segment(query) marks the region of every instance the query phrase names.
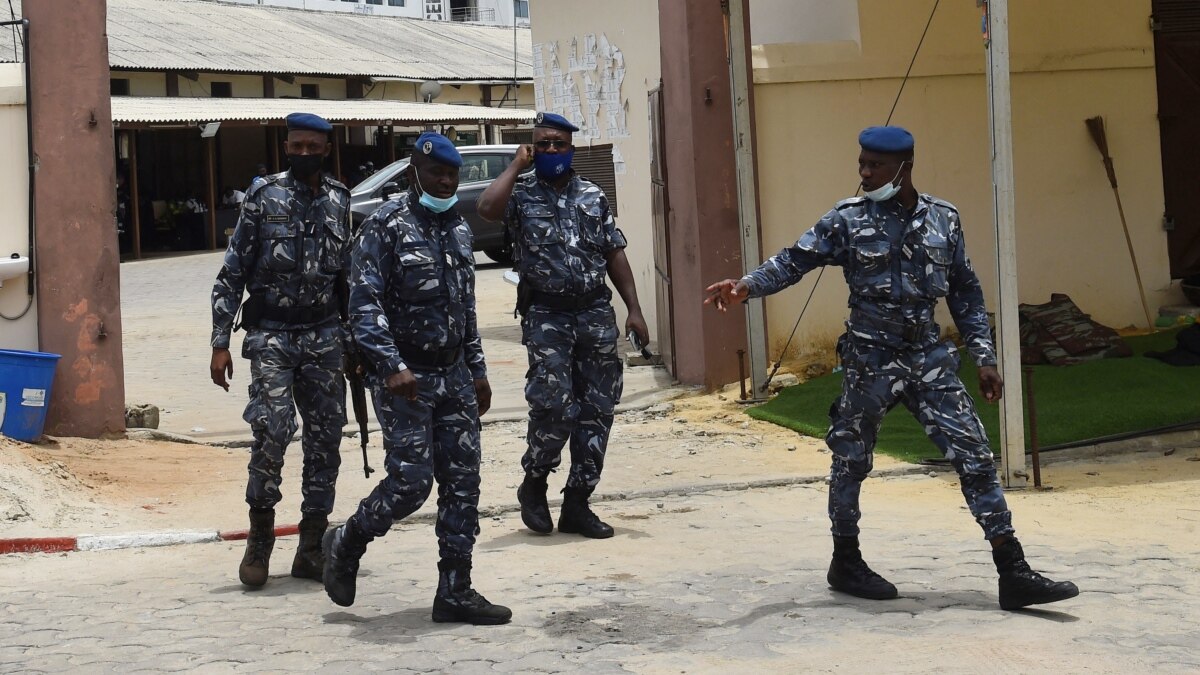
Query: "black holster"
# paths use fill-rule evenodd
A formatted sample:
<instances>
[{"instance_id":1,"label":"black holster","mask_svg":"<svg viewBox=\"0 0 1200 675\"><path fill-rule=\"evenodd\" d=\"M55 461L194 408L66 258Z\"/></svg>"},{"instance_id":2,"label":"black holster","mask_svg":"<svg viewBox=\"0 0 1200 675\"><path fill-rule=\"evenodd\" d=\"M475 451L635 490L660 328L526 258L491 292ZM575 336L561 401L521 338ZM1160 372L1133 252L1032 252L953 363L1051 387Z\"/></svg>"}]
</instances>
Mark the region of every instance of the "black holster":
<instances>
[{"instance_id":1,"label":"black holster","mask_svg":"<svg viewBox=\"0 0 1200 675\"><path fill-rule=\"evenodd\" d=\"M514 314L514 317L519 314L523 319L532 304L534 291L533 286L523 279L519 281L517 288L517 296Z\"/></svg>"},{"instance_id":2,"label":"black holster","mask_svg":"<svg viewBox=\"0 0 1200 675\"><path fill-rule=\"evenodd\" d=\"M263 318L266 307L266 303L265 296L260 294L250 294L242 304L240 310L240 322L235 326L235 330L241 328L250 329L257 328L260 324Z\"/></svg>"}]
</instances>

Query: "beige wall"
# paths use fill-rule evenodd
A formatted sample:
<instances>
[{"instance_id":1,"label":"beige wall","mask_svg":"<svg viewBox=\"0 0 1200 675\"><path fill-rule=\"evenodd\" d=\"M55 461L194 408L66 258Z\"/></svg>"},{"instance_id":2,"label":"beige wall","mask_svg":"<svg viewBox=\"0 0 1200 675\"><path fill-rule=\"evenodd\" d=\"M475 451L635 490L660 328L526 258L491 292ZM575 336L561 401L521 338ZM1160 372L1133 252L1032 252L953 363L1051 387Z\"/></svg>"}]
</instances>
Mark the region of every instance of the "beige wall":
<instances>
[{"instance_id":1,"label":"beige wall","mask_svg":"<svg viewBox=\"0 0 1200 675\"><path fill-rule=\"evenodd\" d=\"M541 109L562 113L579 125L586 121L577 107L574 112L555 104L553 97L553 71L548 47L552 42L558 45L558 62L562 75L574 75L575 90L586 107L585 73L597 84L602 80L603 64L599 58L596 68L571 73L569 55L572 39L578 42L578 57L582 59L587 35L594 35L599 45L601 36L620 51L625 73L619 91L619 107L624 109L624 129L614 136L608 132L608 104L601 104L597 116L597 136L590 138L585 130L575 134L574 140L577 146L611 143L624 161L623 173L617 175L618 223L629 242L627 253L633 271L644 316L653 333L657 314L655 303L650 179L649 130L647 93L658 85L660 78L659 26L654 5L642 0L610 0L600 3L583 0L532 0L530 11L535 56L541 48L544 76L534 78ZM616 301L619 325L624 325L624 304Z\"/></svg>"},{"instance_id":2,"label":"beige wall","mask_svg":"<svg viewBox=\"0 0 1200 675\"><path fill-rule=\"evenodd\" d=\"M24 256L29 256L28 221L28 199L27 128L25 102L23 64L0 64L0 146L9 149L0 161L0 200L5 206L0 217L0 257L7 258L14 253ZM22 318L14 321L0 318L0 349L38 350L37 308L33 305ZM11 317L21 315L29 301L26 276L0 281L0 314Z\"/></svg>"},{"instance_id":3,"label":"beige wall","mask_svg":"<svg viewBox=\"0 0 1200 675\"><path fill-rule=\"evenodd\" d=\"M1114 199L1098 153L1085 128L1084 118L1104 115L1125 209L1151 311L1182 298L1169 279L1165 233L1161 226L1163 203L1152 35L1148 26L1150 0L1109 3L1098 13L1090 0L1014 0L1011 4L1012 87L1020 301L1044 303L1052 292L1064 292L1101 322L1118 327L1145 322ZM764 256L792 243L839 199L853 195L858 184L856 134L863 127L884 122L929 13L928 3L911 0L859 0L861 46L853 41L759 46L754 51ZM970 2L942 3L891 122L910 128L917 140L914 179L917 188L956 203L962 214L970 253L993 312L997 293L995 235L992 216L988 98L979 10ZM840 269L827 270L798 333L799 351L829 346L842 329L847 293ZM767 302L772 353L784 343L813 283L813 275Z\"/></svg>"}]
</instances>

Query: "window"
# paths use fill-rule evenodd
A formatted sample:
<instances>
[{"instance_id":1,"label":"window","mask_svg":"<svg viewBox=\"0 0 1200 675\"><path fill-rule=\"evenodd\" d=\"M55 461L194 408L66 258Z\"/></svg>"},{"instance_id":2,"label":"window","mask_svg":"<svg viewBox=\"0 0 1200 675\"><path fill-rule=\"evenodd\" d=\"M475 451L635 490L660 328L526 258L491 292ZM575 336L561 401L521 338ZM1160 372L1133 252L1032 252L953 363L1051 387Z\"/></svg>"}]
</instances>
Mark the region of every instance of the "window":
<instances>
[{"instance_id":1,"label":"window","mask_svg":"<svg viewBox=\"0 0 1200 675\"><path fill-rule=\"evenodd\" d=\"M383 4L383 0L366 0L366 4L373 5L381 5Z\"/></svg>"},{"instance_id":2,"label":"window","mask_svg":"<svg viewBox=\"0 0 1200 675\"><path fill-rule=\"evenodd\" d=\"M110 78L110 95L115 96L126 96L130 95L130 80L125 78Z\"/></svg>"},{"instance_id":3,"label":"window","mask_svg":"<svg viewBox=\"0 0 1200 675\"><path fill-rule=\"evenodd\" d=\"M301 84L301 98L315 99L319 98L319 84Z\"/></svg>"},{"instance_id":4,"label":"window","mask_svg":"<svg viewBox=\"0 0 1200 675\"><path fill-rule=\"evenodd\" d=\"M215 82L215 81L210 84L210 95L213 97L227 98L232 97L232 84L229 82Z\"/></svg>"},{"instance_id":5,"label":"window","mask_svg":"<svg viewBox=\"0 0 1200 675\"><path fill-rule=\"evenodd\" d=\"M405 7L405 0L388 0L388 5L392 7Z\"/></svg>"},{"instance_id":6,"label":"window","mask_svg":"<svg viewBox=\"0 0 1200 675\"><path fill-rule=\"evenodd\" d=\"M501 174L511 160L507 156L494 154L467 154L462 157L463 164L460 170L460 182L465 183L495 179Z\"/></svg>"},{"instance_id":7,"label":"window","mask_svg":"<svg viewBox=\"0 0 1200 675\"><path fill-rule=\"evenodd\" d=\"M514 14L516 18L520 18L529 19L529 4L528 0L514 0Z\"/></svg>"}]
</instances>

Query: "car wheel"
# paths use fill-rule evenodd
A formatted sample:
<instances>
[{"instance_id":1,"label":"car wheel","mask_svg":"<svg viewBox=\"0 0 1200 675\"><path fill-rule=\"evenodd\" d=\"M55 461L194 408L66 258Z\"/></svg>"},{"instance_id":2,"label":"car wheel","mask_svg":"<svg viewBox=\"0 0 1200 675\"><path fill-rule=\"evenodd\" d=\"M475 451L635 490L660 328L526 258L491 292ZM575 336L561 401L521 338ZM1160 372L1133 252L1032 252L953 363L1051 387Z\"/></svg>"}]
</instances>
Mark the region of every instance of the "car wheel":
<instances>
[{"instance_id":1,"label":"car wheel","mask_svg":"<svg viewBox=\"0 0 1200 675\"><path fill-rule=\"evenodd\" d=\"M505 264L510 264L512 261L512 248L510 245L506 245L500 248L488 249L484 251L485 255L492 260L498 263Z\"/></svg>"}]
</instances>

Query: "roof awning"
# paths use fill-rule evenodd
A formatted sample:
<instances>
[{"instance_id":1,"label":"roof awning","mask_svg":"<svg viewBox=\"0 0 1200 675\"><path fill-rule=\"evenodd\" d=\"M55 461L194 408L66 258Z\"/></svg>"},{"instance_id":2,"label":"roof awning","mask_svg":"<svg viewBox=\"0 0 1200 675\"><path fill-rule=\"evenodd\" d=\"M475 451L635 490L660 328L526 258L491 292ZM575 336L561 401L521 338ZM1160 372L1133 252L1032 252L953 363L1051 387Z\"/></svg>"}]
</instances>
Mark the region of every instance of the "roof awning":
<instances>
[{"instance_id":1,"label":"roof awning","mask_svg":"<svg viewBox=\"0 0 1200 675\"><path fill-rule=\"evenodd\" d=\"M308 99L153 97L136 97L114 96L111 100L113 125L123 128L143 128L153 126L195 125L212 122L221 122L236 125L282 125L288 114L300 111L316 114L332 122L350 126L416 126L428 124L476 124L521 125L532 124L536 114L533 110L372 99L338 100Z\"/></svg>"}]
</instances>

